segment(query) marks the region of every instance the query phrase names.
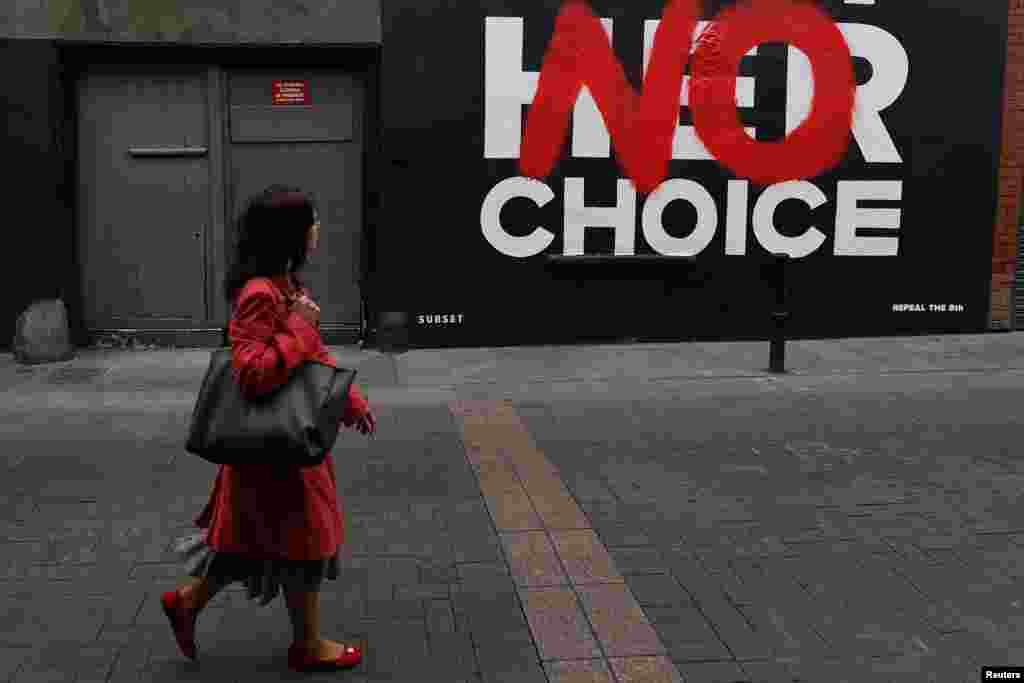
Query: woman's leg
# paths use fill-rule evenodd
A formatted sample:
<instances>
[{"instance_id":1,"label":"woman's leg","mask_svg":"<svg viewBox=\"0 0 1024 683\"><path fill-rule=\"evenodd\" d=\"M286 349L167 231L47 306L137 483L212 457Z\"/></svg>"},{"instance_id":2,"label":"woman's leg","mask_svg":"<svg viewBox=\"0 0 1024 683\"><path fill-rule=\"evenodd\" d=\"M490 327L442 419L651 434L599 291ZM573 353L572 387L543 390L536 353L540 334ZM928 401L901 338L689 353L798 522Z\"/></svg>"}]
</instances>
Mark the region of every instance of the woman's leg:
<instances>
[{"instance_id":1,"label":"woman's leg","mask_svg":"<svg viewBox=\"0 0 1024 683\"><path fill-rule=\"evenodd\" d=\"M285 598L293 628L293 643L302 645L310 650L317 647L319 639L319 592L291 591L285 591Z\"/></svg>"},{"instance_id":2,"label":"woman's leg","mask_svg":"<svg viewBox=\"0 0 1024 683\"><path fill-rule=\"evenodd\" d=\"M218 592L228 585L228 583L209 579L210 578L191 578L189 583L188 583L180 589L185 607L192 608L198 610L202 610Z\"/></svg>"},{"instance_id":3,"label":"woman's leg","mask_svg":"<svg viewBox=\"0 0 1024 683\"><path fill-rule=\"evenodd\" d=\"M320 595L318 591L285 591L285 598L293 628L293 641L296 645L300 645L310 653L324 659L335 658L343 654L344 645L330 640L325 640L320 637Z\"/></svg>"}]
</instances>

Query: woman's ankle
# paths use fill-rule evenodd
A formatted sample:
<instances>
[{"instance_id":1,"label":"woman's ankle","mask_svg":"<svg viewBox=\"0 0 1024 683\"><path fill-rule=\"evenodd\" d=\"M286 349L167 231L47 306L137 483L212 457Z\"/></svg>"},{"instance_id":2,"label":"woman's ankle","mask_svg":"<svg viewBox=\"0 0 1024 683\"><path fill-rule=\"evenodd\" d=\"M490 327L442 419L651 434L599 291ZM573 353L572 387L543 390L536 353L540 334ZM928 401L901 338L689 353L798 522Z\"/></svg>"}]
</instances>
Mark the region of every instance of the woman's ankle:
<instances>
[{"instance_id":1,"label":"woman's ankle","mask_svg":"<svg viewBox=\"0 0 1024 683\"><path fill-rule=\"evenodd\" d=\"M200 584L196 583L184 586L178 589L179 594L183 604L186 608L200 610L204 607L206 603L204 591L200 590Z\"/></svg>"},{"instance_id":2,"label":"woman's ankle","mask_svg":"<svg viewBox=\"0 0 1024 683\"><path fill-rule=\"evenodd\" d=\"M293 644L297 649L301 649L313 654L317 653L321 647L322 639L318 637L311 639L301 637L293 640Z\"/></svg>"}]
</instances>

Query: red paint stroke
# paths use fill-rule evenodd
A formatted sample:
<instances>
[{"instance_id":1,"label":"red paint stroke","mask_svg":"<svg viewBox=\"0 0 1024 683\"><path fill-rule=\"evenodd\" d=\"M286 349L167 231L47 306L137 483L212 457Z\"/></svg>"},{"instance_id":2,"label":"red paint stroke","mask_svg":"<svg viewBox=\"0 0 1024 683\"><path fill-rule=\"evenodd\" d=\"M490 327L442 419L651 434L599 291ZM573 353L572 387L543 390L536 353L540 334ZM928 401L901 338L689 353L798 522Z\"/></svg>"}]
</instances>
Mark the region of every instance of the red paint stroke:
<instances>
[{"instance_id":1,"label":"red paint stroke","mask_svg":"<svg viewBox=\"0 0 1024 683\"><path fill-rule=\"evenodd\" d=\"M853 121L856 86L851 53L843 35L830 17L811 3L795 3L790 0L760 0L752 4L728 10L701 35L692 65L693 77L690 82L690 101L698 136L710 153L735 174L762 185L814 177L836 166L846 154ZM752 139L744 131L735 102L736 80L741 58L754 47L766 43L784 43L797 47L810 58L815 88L809 117L783 140L776 142L759 142Z\"/></svg>"},{"instance_id":2,"label":"red paint stroke","mask_svg":"<svg viewBox=\"0 0 1024 683\"><path fill-rule=\"evenodd\" d=\"M726 12L700 38L691 95L695 128L710 153L736 174L764 184L815 176L836 164L845 152L853 113L854 80L850 51L837 27L828 16L811 6L786 0L761 0L754 5ZM620 165L642 194L650 194L666 177L679 118L679 97L698 14L697 0L670 0L657 31L641 95L631 87L599 20L584 0L567 0L556 22L555 30L541 69L537 93L529 111L520 162L521 174L539 179L551 174L565 144L572 111L584 85L590 90L607 126ZM809 119L782 143L757 143L745 135L736 107L735 92L740 58L754 46L767 42L790 42L810 56L816 87ZM780 152L791 158L779 159Z\"/></svg>"},{"instance_id":3,"label":"red paint stroke","mask_svg":"<svg viewBox=\"0 0 1024 683\"><path fill-rule=\"evenodd\" d=\"M572 111L584 85L589 88L606 124L619 161L625 172L644 193L652 192L666 176L679 115L679 100L684 72L697 22L696 0L671 0L656 33L642 95L638 96L630 85L599 20L583 0L568 0L556 21L555 30L541 69L537 92L528 114L520 161L521 173L526 177L541 178L550 174L559 158L566 139Z\"/></svg>"}]
</instances>

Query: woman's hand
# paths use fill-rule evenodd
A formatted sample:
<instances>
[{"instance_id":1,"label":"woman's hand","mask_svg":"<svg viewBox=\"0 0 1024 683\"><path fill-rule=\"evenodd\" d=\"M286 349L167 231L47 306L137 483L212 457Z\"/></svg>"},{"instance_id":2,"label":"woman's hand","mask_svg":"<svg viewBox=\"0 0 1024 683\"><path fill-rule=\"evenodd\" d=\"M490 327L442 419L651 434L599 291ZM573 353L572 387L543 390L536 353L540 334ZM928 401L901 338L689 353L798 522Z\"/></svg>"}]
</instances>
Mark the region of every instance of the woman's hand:
<instances>
[{"instance_id":1,"label":"woman's hand","mask_svg":"<svg viewBox=\"0 0 1024 683\"><path fill-rule=\"evenodd\" d=\"M314 327L318 327L320 316L320 307L306 295L302 294L294 299L288 310L298 313L309 323Z\"/></svg>"},{"instance_id":2,"label":"woman's hand","mask_svg":"<svg viewBox=\"0 0 1024 683\"><path fill-rule=\"evenodd\" d=\"M360 433L371 436L375 434L376 422L372 412L368 412L357 420L356 427Z\"/></svg>"}]
</instances>

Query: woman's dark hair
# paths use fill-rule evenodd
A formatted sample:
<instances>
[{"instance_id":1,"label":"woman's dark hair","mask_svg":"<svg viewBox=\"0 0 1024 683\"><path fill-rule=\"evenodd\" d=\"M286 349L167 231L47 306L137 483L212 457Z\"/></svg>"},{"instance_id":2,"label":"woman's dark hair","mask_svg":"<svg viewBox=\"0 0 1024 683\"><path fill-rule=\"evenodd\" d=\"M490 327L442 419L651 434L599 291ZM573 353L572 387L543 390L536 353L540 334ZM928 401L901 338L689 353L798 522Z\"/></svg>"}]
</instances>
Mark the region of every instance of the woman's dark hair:
<instances>
[{"instance_id":1,"label":"woman's dark hair","mask_svg":"<svg viewBox=\"0 0 1024 683\"><path fill-rule=\"evenodd\" d=\"M253 277L271 277L289 272L289 260L291 264L291 273L302 287L302 282L297 273L306 263L309 228L316 222L317 211L314 198L297 188L281 185L274 185L249 200L237 223L237 240L231 265L224 283L224 292L229 301L233 301L246 282Z\"/></svg>"}]
</instances>

